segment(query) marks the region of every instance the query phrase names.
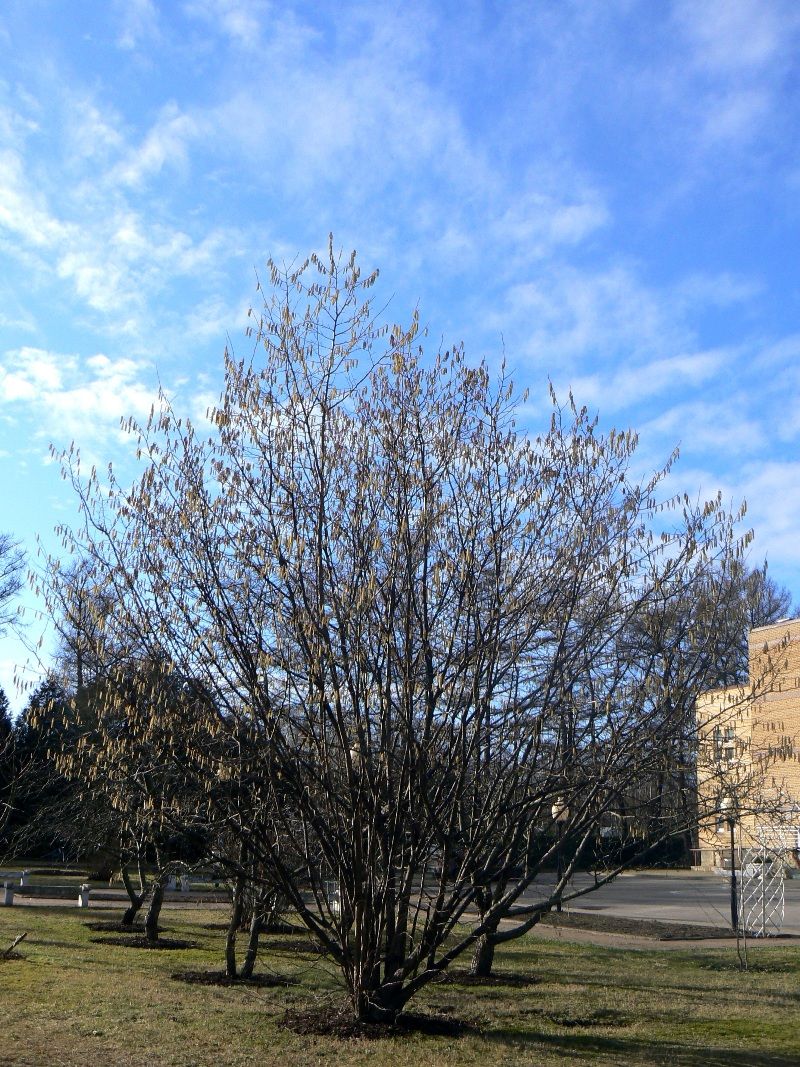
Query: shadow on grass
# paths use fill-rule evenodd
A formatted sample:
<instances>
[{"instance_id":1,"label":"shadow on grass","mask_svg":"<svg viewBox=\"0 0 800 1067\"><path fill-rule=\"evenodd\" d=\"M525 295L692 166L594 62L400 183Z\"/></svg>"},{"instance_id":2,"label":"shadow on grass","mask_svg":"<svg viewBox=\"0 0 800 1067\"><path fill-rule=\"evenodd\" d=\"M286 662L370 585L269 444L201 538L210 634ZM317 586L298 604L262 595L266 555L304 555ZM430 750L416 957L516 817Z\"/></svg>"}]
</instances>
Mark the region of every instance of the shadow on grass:
<instances>
[{"instance_id":1,"label":"shadow on grass","mask_svg":"<svg viewBox=\"0 0 800 1067\"><path fill-rule=\"evenodd\" d=\"M557 1026L567 1029L576 1028L622 1028L632 1025L635 1020L632 1016L614 1009L599 1008L588 1014L580 1014L566 1010L560 1010L534 1007L518 1009L520 1014L542 1018Z\"/></svg>"},{"instance_id":2,"label":"shadow on grass","mask_svg":"<svg viewBox=\"0 0 800 1067\"><path fill-rule=\"evenodd\" d=\"M295 937L288 939L275 937L264 940L265 950L280 955L297 955L313 957L322 957L328 955L327 949L321 944L306 937L301 938Z\"/></svg>"},{"instance_id":3,"label":"shadow on grass","mask_svg":"<svg viewBox=\"0 0 800 1067\"><path fill-rule=\"evenodd\" d=\"M660 997L667 995L685 996L695 993L705 998L724 1000L731 995L741 995L743 991L738 984L726 982L710 988L700 973L692 980L663 982L661 971L654 975L652 981L612 979L607 975L571 974L560 974L550 969L542 969L539 973L543 984L551 985L557 988L562 985L572 986L576 983L583 987L651 995L656 991ZM688 965L707 971L711 971L727 978L737 975L745 976L750 973L758 973L763 969L757 965L751 965L749 971L743 971L737 966L718 965L716 961L701 962L693 958ZM792 974L796 967L767 966L763 967L764 972L779 974ZM771 991L769 996L794 998L797 994Z\"/></svg>"},{"instance_id":4,"label":"shadow on grass","mask_svg":"<svg viewBox=\"0 0 800 1067\"><path fill-rule=\"evenodd\" d=\"M705 1047L693 1048L679 1045L619 1037L583 1034L557 1035L520 1031L516 1029L484 1031L484 1037L488 1042L524 1044L543 1049L560 1056L568 1063L574 1062L577 1054L616 1056L615 1063L637 1062L632 1057L642 1058L642 1062L673 1067L797 1067L798 1059L796 1055L771 1052L761 1052L739 1048Z\"/></svg>"},{"instance_id":5,"label":"shadow on grass","mask_svg":"<svg viewBox=\"0 0 800 1067\"><path fill-rule=\"evenodd\" d=\"M539 975L530 973L493 971L491 975L485 976L478 976L462 969L450 969L442 974L437 983L439 985L451 985L492 988L497 987L524 988L540 984L541 980Z\"/></svg>"},{"instance_id":6,"label":"shadow on grass","mask_svg":"<svg viewBox=\"0 0 800 1067\"><path fill-rule=\"evenodd\" d=\"M143 924L139 923L132 925L125 925L118 921L108 920L110 921L86 922L82 925L93 932L116 933L126 935L134 935L143 936L145 933L145 928ZM158 926L158 930L159 934L166 932L170 928Z\"/></svg>"},{"instance_id":7,"label":"shadow on grass","mask_svg":"<svg viewBox=\"0 0 800 1067\"><path fill-rule=\"evenodd\" d=\"M264 973L258 973L248 978L231 978L225 971L215 970L200 971L196 970L173 972L170 979L190 984L242 988L257 988L286 987L298 985L297 980L291 977Z\"/></svg>"},{"instance_id":8,"label":"shadow on grass","mask_svg":"<svg viewBox=\"0 0 800 1067\"><path fill-rule=\"evenodd\" d=\"M82 942L75 940L71 941L31 937L27 940L26 944L32 947L53 948L61 948L69 950L73 952L82 948Z\"/></svg>"},{"instance_id":9,"label":"shadow on grass","mask_svg":"<svg viewBox=\"0 0 800 1067\"><path fill-rule=\"evenodd\" d=\"M442 1036L456 1038L476 1031L470 1022L453 1017L413 1012L402 1012L393 1023L373 1023L356 1020L347 1008L330 1005L287 1010L278 1024L299 1035L331 1037L346 1041L359 1040L380 1040L388 1038L403 1038L413 1033L429 1036Z\"/></svg>"},{"instance_id":10,"label":"shadow on grass","mask_svg":"<svg viewBox=\"0 0 800 1067\"><path fill-rule=\"evenodd\" d=\"M154 942L148 941L146 937L139 935L134 936L124 935L120 936L98 937L89 939L92 943L97 944L111 945L129 948L151 950L178 950L195 949L201 947L195 942L180 939L162 938Z\"/></svg>"},{"instance_id":11,"label":"shadow on grass","mask_svg":"<svg viewBox=\"0 0 800 1067\"><path fill-rule=\"evenodd\" d=\"M800 954L797 961L762 959L749 963L746 969L741 966L737 958L725 959L698 959L693 965L703 970L721 973L731 972L738 973L753 973L794 974L800 972Z\"/></svg>"}]
</instances>

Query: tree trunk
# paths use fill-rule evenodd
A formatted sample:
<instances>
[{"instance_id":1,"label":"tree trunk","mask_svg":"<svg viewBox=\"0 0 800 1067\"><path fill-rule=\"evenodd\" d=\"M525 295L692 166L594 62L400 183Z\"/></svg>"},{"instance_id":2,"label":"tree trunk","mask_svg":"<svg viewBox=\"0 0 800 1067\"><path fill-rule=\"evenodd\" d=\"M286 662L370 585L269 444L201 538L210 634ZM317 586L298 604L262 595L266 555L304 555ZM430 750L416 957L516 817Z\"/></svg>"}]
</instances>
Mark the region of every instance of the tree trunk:
<instances>
[{"instance_id":1,"label":"tree trunk","mask_svg":"<svg viewBox=\"0 0 800 1067\"><path fill-rule=\"evenodd\" d=\"M470 973L475 976L486 977L491 976L494 960L494 955L497 947L510 941L515 940L530 931L541 920L542 912L538 911L528 917L515 928L499 930L497 924L490 928L476 941L471 963Z\"/></svg>"},{"instance_id":2,"label":"tree trunk","mask_svg":"<svg viewBox=\"0 0 800 1067\"><path fill-rule=\"evenodd\" d=\"M243 874L237 874L234 884L230 919L226 937L225 955L226 975L232 979L237 979L236 946L237 933L241 925L244 901L244 878Z\"/></svg>"},{"instance_id":3,"label":"tree trunk","mask_svg":"<svg viewBox=\"0 0 800 1067\"><path fill-rule=\"evenodd\" d=\"M254 967L258 953L259 941L259 936L264 924L264 912L256 911L253 916L250 926L250 930L246 955L241 970L240 977L244 979L248 979L252 977Z\"/></svg>"},{"instance_id":4,"label":"tree trunk","mask_svg":"<svg viewBox=\"0 0 800 1067\"><path fill-rule=\"evenodd\" d=\"M135 890L126 866L122 866L121 875L130 903L123 916L122 921L122 926L132 926L138 913L143 905L148 893L148 886L141 887L138 893Z\"/></svg>"},{"instance_id":5,"label":"tree trunk","mask_svg":"<svg viewBox=\"0 0 800 1067\"><path fill-rule=\"evenodd\" d=\"M495 934L497 929L497 924L495 923L488 927L482 935L476 940L470 967L470 974L479 977L487 977L491 974L496 944ZM492 904L492 895L490 890L483 886L476 888L475 900L480 918L482 924ZM502 893L505 883L497 885L497 891Z\"/></svg>"},{"instance_id":6,"label":"tree trunk","mask_svg":"<svg viewBox=\"0 0 800 1067\"><path fill-rule=\"evenodd\" d=\"M487 977L491 975L496 945L496 941L491 933L485 933L476 941L471 963L470 974L477 977Z\"/></svg>"},{"instance_id":7,"label":"tree trunk","mask_svg":"<svg viewBox=\"0 0 800 1067\"><path fill-rule=\"evenodd\" d=\"M147 941L155 944L158 940L158 924L164 896L164 885L160 876L153 884L152 895L145 922L145 929Z\"/></svg>"},{"instance_id":8,"label":"tree trunk","mask_svg":"<svg viewBox=\"0 0 800 1067\"><path fill-rule=\"evenodd\" d=\"M375 989L361 988L352 992L352 1001L356 1018L361 1022L393 1024L404 1007L408 998L404 994L402 983L398 982L381 986Z\"/></svg>"}]
</instances>

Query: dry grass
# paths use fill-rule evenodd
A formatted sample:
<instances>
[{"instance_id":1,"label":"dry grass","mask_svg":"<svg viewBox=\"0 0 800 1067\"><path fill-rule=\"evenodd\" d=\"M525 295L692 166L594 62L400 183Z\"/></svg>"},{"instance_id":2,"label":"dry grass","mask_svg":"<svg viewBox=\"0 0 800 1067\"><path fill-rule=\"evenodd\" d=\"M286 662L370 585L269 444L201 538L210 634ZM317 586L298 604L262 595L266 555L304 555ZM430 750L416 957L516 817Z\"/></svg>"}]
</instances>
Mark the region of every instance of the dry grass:
<instances>
[{"instance_id":1,"label":"dry grass","mask_svg":"<svg viewBox=\"0 0 800 1067\"><path fill-rule=\"evenodd\" d=\"M300 1012L317 1003L341 1004L342 992L335 969L300 938L266 937L261 968L297 981L297 985L236 988L185 984L170 977L176 971L220 969L224 934L213 926L220 913L171 910L167 916L170 936L193 942L194 949L154 952L92 942L86 914L70 908L0 909L0 948L27 928L21 959L0 963L3 1015L0 1031L0 1064L45 1065L212 1065L279 1064L283 1067L369 1064L373 1067L476 1065L666 1064L677 1067L793 1067L800 1061L800 948L751 949L751 971L738 971L734 949L637 952L528 940L507 947L497 962L503 972L537 977L534 984L475 985L451 980L428 988L412 1008L463 1019L478 1027L457 1038L413 1033L366 1042L294 1034L280 1025L287 1011Z\"/></svg>"}]
</instances>

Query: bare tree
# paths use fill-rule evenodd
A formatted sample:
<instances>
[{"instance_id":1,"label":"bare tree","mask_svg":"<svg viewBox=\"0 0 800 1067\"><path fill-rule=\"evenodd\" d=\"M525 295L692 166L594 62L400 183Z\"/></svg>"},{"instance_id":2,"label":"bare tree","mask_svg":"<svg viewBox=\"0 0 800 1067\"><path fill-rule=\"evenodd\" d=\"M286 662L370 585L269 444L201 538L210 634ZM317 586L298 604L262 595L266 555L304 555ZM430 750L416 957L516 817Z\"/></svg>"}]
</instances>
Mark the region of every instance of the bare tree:
<instances>
[{"instance_id":1,"label":"bare tree","mask_svg":"<svg viewBox=\"0 0 800 1067\"><path fill-rule=\"evenodd\" d=\"M15 762L13 723L11 718L8 699L4 691L0 687L0 847L5 844L5 829L12 813L14 804Z\"/></svg>"},{"instance_id":2,"label":"bare tree","mask_svg":"<svg viewBox=\"0 0 800 1067\"><path fill-rule=\"evenodd\" d=\"M600 432L586 411L553 403L550 427L533 440L515 430L518 403L508 380L467 364L460 348L423 361L417 327L387 329L375 321L355 255L343 262L330 253L286 271L271 263L272 291L255 323L256 348L251 361L226 360L225 389L209 429L198 430L163 404L136 433L145 471L131 490L82 476L74 450L62 457L87 519L73 543L116 608L102 623L115 647L165 662L176 675L197 680L209 700L159 703L134 699L139 732L157 732L209 809L217 810L339 965L357 1018L392 1020L415 993L460 955L498 933L500 920L522 909L521 926L531 921L519 897L569 840L571 855L544 908L561 899L570 873L621 796L631 796L677 724L648 670L648 656L631 636L640 618L660 619L715 560L737 554L732 520L717 501L697 506L660 499L661 471L640 482L630 473L636 435ZM465 933L461 924L478 906L481 918Z\"/></svg>"},{"instance_id":3,"label":"bare tree","mask_svg":"<svg viewBox=\"0 0 800 1067\"><path fill-rule=\"evenodd\" d=\"M0 534L0 634L4 631L8 625L12 623L15 617L15 612L11 610L10 603L22 587L22 577L25 560L25 556L18 543L6 534Z\"/></svg>"}]
</instances>

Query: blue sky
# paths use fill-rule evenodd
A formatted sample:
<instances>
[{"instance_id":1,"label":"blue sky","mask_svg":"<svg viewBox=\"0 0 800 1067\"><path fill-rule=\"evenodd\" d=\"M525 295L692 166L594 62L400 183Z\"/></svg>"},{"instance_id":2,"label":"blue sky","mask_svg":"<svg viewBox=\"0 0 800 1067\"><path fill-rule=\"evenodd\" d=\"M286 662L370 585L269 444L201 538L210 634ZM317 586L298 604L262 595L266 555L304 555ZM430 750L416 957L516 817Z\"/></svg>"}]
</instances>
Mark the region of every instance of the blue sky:
<instances>
[{"instance_id":1,"label":"blue sky","mask_svg":"<svg viewBox=\"0 0 800 1067\"><path fill-rule=\"evenodd\" d=\"M798 270L800 215L800 6L793 0L531 0L527 2L270 3L265 0L4 0L0 14L0 525L34 552L37 534L52 550L54 524L74 519L75 504L48 451L75 442L90 461L126 463L120 416L147 414L160 381L188 413L201 414L218 393L225 340L246 352L245 315L268 254L280 260L324 248L328 236L382 272L378 292L393 319L405 322L416 305L435 345L462 340L473 359L506 357L517 381L532 390L525 418L533 428L547 412L547 379L599 413L602 425L639 430L642 468L659 466L677 444L682 455L670 483L695 497L720 491L733 506L746 497L756 561L768 555L772 574L800 599L800 277ZM26 657L18 640L0 640L0 681L15 704L11 675ZM36 635L35 600L24 599L29 639Z\"/></svg>"}]
</instances>

